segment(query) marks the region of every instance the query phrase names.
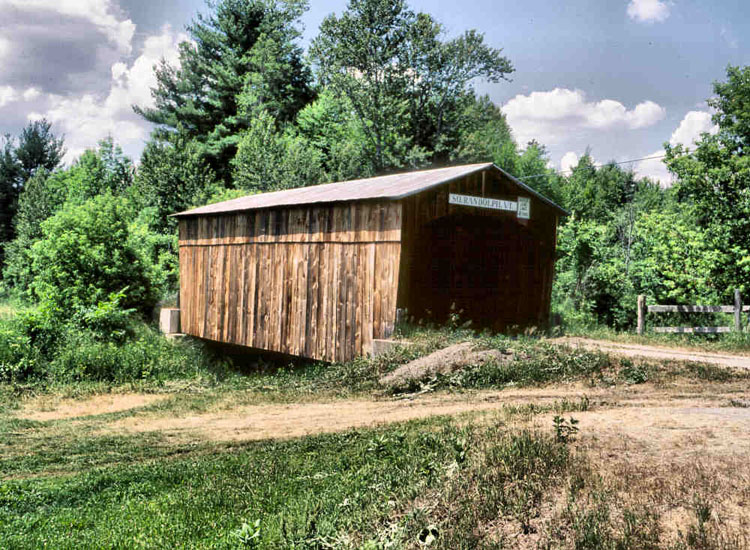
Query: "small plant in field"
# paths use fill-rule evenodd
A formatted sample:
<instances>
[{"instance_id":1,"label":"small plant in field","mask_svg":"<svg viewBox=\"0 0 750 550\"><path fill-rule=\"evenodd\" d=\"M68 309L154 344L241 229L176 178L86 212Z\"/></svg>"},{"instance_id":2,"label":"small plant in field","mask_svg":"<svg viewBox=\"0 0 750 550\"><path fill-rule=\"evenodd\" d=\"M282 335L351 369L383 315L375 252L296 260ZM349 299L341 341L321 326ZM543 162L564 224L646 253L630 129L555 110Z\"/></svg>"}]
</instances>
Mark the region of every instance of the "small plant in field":
<instances>
[{"instance_id":1,"label":"small plant in field","mask_svg":"<svg viewBox=\"0 0 750 550\"><path fill-rule=\"evenodd\" d=\"M620 371L620 375L627 383L632 385L641 384L647 382L649 378L647 371L642 365L634 365L630 360L622 360L622 368Z\"/></svg>"},{"instance_id":2,"label":"small plant in field","mask_svg":"<svg viewBox=\"0 0 750 550\"><path fill-rule=\"evenodd\" d=\"M253 524L243 523L241 527L234 532L234 535L243 546L250 548L256 548L260 547L261 525L261 520L257 519Z\"/></svg>"},{"instance_id":3,"label":"small plant in field","mask_svg":"<svg viewBox=\"0 0 750 550\"><path fill-rule=\"evenodd\" d=\"M439 531L435 525L430 525L421 530L418 537L418 542L421 547L429 547L437 541L439 537Z\"/></svg>"},{"instance_id":4,"label":"small plant in field","mask_svg":"<svg viewBox=\"0 0 750 550\"><path fill-rule=\"evenodd\" d=\"M561 443L566 444L574 439L575 435L580 429L576 425L580 422L572 417L568 420L561 416L557 415L553 418L554 427L555 425L556 440Z\"/></svg>"}]
</instances>

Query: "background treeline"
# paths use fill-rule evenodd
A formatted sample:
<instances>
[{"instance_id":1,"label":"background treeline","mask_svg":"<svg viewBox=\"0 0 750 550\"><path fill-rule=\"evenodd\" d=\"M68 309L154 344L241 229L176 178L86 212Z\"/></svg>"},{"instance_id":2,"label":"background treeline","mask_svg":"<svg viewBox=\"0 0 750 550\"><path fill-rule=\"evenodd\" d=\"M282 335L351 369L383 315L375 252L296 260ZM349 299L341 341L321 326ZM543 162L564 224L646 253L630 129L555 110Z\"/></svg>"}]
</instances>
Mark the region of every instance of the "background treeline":
<instances>
[{"instance_id":1,"label":"background treeline","mask_svg":"<svg viewBox=\"0 0 750 550\"><path fill-rule=\"evenodd\" d=\"M636 294L667 303L727 301L733 288L750 289L750 179L746 152L750 125L750 68L728 68L728 81L715 84L716 97L710 101L720 133L704 136L695 151L669 146L666 161L678 182L667 190L616 165L595 166L587 154L569 175L550 170L547 152L540 142L517 144L501 110L486 97L477 96L471 84L478 79L498 83L514 72L511 62L473 30L451 39L429 14L413 12L403 0L351 0L342 15L326 17L306 56L300 45L300 18L307 6L304 0L219 0L188 27L191 40L180 45L180 66L158 65L154 107L133 106L155 129L136 166L117 146L113 135L66 167L61 165L65 145L45 120L32 123L16 138L6 136L0 147L0 239L2 243L2 291L18 311L0 324L0 379L134 379L164 375L200 365L198 348L167 343L145 322L158 302L175 297L178 273L176 223L169 215L193 206L253 193L443 165L493 161L572 212L560 229L555 309L578 327L602 323L621 329L632 326Z\"/></svg>"}]
</instances>

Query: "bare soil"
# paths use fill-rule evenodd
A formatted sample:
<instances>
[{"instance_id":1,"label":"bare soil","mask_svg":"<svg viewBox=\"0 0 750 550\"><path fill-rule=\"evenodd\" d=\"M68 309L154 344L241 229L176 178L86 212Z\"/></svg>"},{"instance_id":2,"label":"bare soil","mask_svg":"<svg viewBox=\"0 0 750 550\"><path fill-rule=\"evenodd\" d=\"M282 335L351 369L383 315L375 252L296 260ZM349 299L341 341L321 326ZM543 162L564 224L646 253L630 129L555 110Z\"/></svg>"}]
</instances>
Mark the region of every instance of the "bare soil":
<instances>
[{"instance_id":1,"label":"bare soil","mask_svg":"<svg viewBox=\"0 0 750 550\"><path fill-rule=\"evenodd\" d=\"M140 408L165 399L169 397L168 395L126 393L124 394L104 394L82 399L77 399L53 397L40 397L28 401L23 408L19 416L25 419L40 421L60 420L91 416L95 416Z\"/></svg>"},{"instance_id":2,"label":"bare soil","mask_svg":"<svg viewBox=\"0 0 750 550\"><path fill-rule=\"evenodd\" d=\"M645 384L640 386L609 389L574 385L535 389L429 394L407 399L343 400L321 403L272 404L249 405L224 409L219 404L215 410L206 413L180 416L164 416L163 412L145 412L104 424L102 430L107 433L138 433L158 431L171 438L189 441L234 441L288 438L374 426L440 415L498 411L508 406L548 405L565 400L576 402L586 397L596 410L574 415L581 420L581 431L604 438L621 436L653 446L655 454L664 446L677 444L694 449L698 437L703 447L711 447L722 453L734 450L750 455L750 409L739 406L750 398L750 391L737 385L724 385L707 394L704 387L690 384L665 388ZM547 419L544 424L548 429L552 422Z\"/></svg>"},{"instance_id":3,"label":"bare soil","mask_svg":"<svg viewBox=\"0 0 750 550\"><path fill-rule=\"evenodd\" d=\"M682 361L705 363L731 368L750 369L750 356L699 351L677 348L643 345L581 338L565 337L550 340L552 343L600 351L628 357L640 357L652 359Z\"/></svg>"}]
</instances>

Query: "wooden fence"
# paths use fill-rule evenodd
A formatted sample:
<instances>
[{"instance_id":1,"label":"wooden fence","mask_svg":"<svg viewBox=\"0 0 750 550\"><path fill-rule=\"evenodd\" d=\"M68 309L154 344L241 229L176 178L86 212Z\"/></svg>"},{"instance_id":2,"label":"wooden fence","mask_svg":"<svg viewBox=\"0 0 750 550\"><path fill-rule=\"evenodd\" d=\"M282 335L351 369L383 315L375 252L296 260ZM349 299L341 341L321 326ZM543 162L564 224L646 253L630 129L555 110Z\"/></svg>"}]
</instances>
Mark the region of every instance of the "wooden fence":
<instances>
[{"instance_id":1,"label":"wooden fence","mask_svg":"<svg viewBox=\"0 0 750 550\"><path fill-rule=\"evenodd\" d=\"M637 333L643 336L645 329L645 318L647 313L734 313L734 326L706 327L657 327L652 330L658 333L692 333L701 334L716 333L743 332L742 312L750 312L750 306L743 306L740 290L735 290L734 297L734 305L721 306L693 305L654 305L646 306L644 295L638 295L637 308L638 315L637 326Z\"/></svg>"}]
</instances>

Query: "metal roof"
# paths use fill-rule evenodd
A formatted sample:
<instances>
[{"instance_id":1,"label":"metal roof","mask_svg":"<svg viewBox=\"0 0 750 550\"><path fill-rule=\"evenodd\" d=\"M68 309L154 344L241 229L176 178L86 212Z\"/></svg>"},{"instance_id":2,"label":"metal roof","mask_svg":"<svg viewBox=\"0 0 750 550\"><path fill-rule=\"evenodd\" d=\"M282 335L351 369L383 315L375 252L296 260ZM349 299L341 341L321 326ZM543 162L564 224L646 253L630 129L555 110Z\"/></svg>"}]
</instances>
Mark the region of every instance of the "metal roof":
<instances>
[{"instance_id":1,"label":"metal roof","mask_svg":"<svg viewBox=\"0 0 750 550\"><path fill-rule=\"evenodd\" d=\"M500 172L524 190L565 214L565 210L492 163L483 163L422 171L418 171L350 181L312 186L247 196L190 210L173 215L177 217L208 215L280 207L286 207L315 204L379 199L390 200L399 200L460 178L492 168Z\"/></svg>"}]
</instances>

